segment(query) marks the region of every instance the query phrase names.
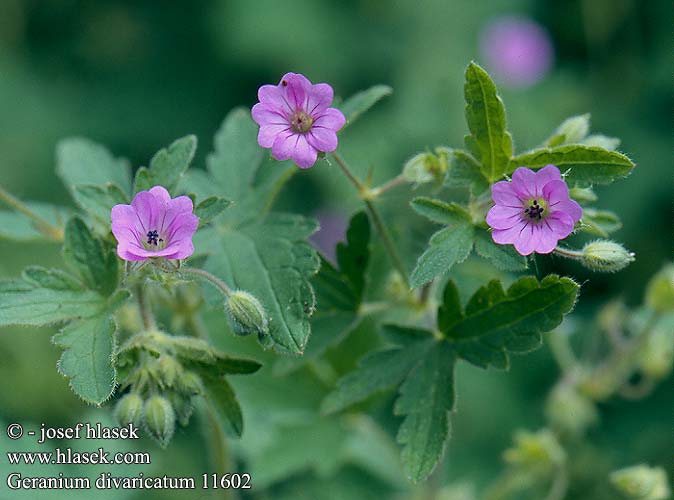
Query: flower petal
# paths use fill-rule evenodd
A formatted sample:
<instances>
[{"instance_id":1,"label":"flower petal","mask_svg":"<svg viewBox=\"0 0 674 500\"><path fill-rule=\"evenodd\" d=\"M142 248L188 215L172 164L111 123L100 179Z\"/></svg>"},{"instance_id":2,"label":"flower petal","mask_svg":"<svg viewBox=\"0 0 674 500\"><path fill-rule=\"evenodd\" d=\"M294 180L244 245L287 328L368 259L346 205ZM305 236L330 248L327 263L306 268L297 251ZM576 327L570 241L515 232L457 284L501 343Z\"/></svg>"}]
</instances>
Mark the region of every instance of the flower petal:
<instances>
[{"instance_id":1,"label":"flower petal","mask_svg":"<svg viewBox=\"0 0 674 500\"><path fill-rule=\"evenodd\" d=\"M312 127L312 132L315 127L320 127L332 130L336 132L342 128L346 122L346 120L342 112L335 108L328 108L315 118Z\"/></svg>"},{"instance_id":2,"label":"flower petal","mask_svg":"<svg viewBox=\"0 0 674 500\"><path fill-rule=\"evenodd\" d=\"M306 111L312 116L316 113L322 112L328 108L332 102L334 97L334 92L332 87L326 83L319 83L312 86L308 94Z\"/></svg>"},{"instance_id":3,"label":"flower petal","mask_svg":"<svg viewBox=\"0 0 674 500\"><path fill-rule=\"evenodd\" d=\"M521 198L530 198L537 195L536 192L536 175L534 171L524 167L519 167L514 172L512 176L512 190Z\"/></svg>"},{"instance_id":4,"label":"flower petal","mask_svg":"<svg viewBox=\"0 0 674 500\"><path fill-rule=\"evenodd\" d=\"M262 147L267 148L271 148L277 136L283 132L290 131L290 127L286 124L281 124L279 125L264 125L260 127L258 134L258 144Z\"/></svg>"},{"instance_id":5,"label":"flower petal","mask_svg":"<svg viewBox=\"0 0 674 500\"><path fill-rule=\"evenodd\" d=\"M260 102L265 105L267 109L276 111L282 114L287 114L292 112L285 97L285 92L282 86L268 85L263 85L258 90L258 98Z\"/></svg>"},{"instance_id":6,"label":"flower petal","mask_svg":"<svg viewBox=\"0 0 674 500\"><path fill-rule=\"evenodd\" d=\"M558 237L554 236L556 235L546 227L542 227L541 229L538 243L535 248L535 252L542 254L549 254L554 250L557 245L558 241Z\"/></svg>"},{"instance_id":7,"label":"flower petal","mask_svg":"<svg viewBox=\"0 0 674 500\"><path fill-rule=\"evenodd\" d=\"M316 163L318 153L317 149L310 145L307 140L306 136L300 135L298 138L296 145L294 149L292 159L301 168L310 168Z\"/></svg>"},{"instance_id":8,"label":"flower petal","mask_svg":"<svg viewBox=\"0 0 674 500\"><path fill-rule=\"evenodd\" d=\"M523 213L521 208L516 208L499 205L496 205L491 208L487 214L486 219L487 224L494 229L507 229L512 227L522 220Z\"/></svg>"},{"instance_id":9,"label":"flower petal","mask_svg":"<svg viewBox=\"0 0 674 500\"><path fill-rule=\"evenodd\" d=\"M330 129L319 127L313 127L311 131L306 136L308 143L317 150L327 152L332 152L337 148L338 142L336 132Z\"/></svg>"},{"instance_id":10,"label":"flower petal","mask_svg":"<svg viewBox=\"0 0 674 500\"><path fill-rule=\"evenodd\" d=\"M170 249L174 252L166 255L165 258L170 259L184 259L190 256L194 253L194 246L192 240L186 240L174 246L173 244ZM169 249L167 246L167 250Z\"/></svg>"},{"instance_id":11,"label":"flower petal","mask_svg":"<svg viewBox=\"0 0 674 500\"><path fill-rule=\"evenodd\" d=\"M161 201L156 198L153 194L148 191L140 191L134 198L131 204L138 216L142 227L143 233L157 228L157 225L162 207Z\"/></svg>"},{"instance_id":12,"label":"flower petal","mask_svg":"<svg viewBox=\"0 0 674 500\"><path fill-rule=\"evenodd\" d=\"M520 234L524 229L526 225L526 221L521 221L510 228L506 229L496 229L492 231L492 238L495 243L500 244L512 244L516 241Z\"/></svg>"},{"instance_id":13,"label":"flower petal","mask_svg":"<svg viewBox=\"0 0 674 500\"><path fill-rule=\"evenodd\" d=\"M251 111L251 115L256 123L261 126L274 125L283 125L288 126L289 124L286 113L280 109L272 108L265 104L258 103L253 106Z\"/></svg>"},{"instance_id":14,"label":"flower petal","mask_svg":"<svg viewBox=\"0 0 674 500\"><path fill-rule=\"evenodd\" d=\"M117 253L120 258L124 260L131 261L137 261L146 260L147 257L137 255L127 248L121 245L117 245Z\"/></svg>"},{"instance_id":15,"label":"flower petal","mask_svg":"<svg viewBox=\"0 0 674 500\"><path fill-rule=\"evenodd\" d=\"M179 243L184 240L190 240L198 227L199 220L197 216L191 213L187 213L183 212L183 213L178 214L168 227L166 233L166 235L168 246Z\"/></svg>"},{"instance_id":16,"label":"flower petal","mask_svg":"<svg viewBox=\"0 0 674 500\"><path fill-rule=\"evenodd\" d=\"M518 236L514 243L515 248L517 252L524 256L530 255L538 245L540 240L541 230L540 225L532 223L528 223Z\"/></svg>"},{"instance_id":17,"label":"flower petal","mask_svg":"<svg viewBox=\"0 0 674 500\"><path fill-rule=\"evenodd\" d=\"M523 202L516 194L510 182L504 181L499 181L492 185L492 197L495 203L502 206L522 208L523 206Z\"/></svg>"},{"instance_id":18,"label":"flower petal","mask_svg":"<svg viewBox=\"0 0 674 500\"><path fill-rule=\"evenodd\" d=\"M546 184L551 181L563 181L559 169L554 165L550 164L535 172L535 176L536 188L537 190L536 195L539 196L543 194L543 189Z\"/></svg>"},{"instance_id":19,"label":"flower petal","mask_svg":"<svg viewBox=\"0 0 674 500\"><path fill-rule=\"evenodd\" d=\"M163 186L158 185L153 187L148 191L163 205L167 205L171 201L171 197L169 193Z\"/></svg>"},{"instance_id":20,"label":"flower petal","mask_svg":"<svg viewBox=\"0 0 674 500\"><path fill-rule=\"evenodd\" d=\"M294 148L297 142L297 138L300 134L295 133L290 130L279 133L274 140L272 147L272 155L276 160L281 161L287 160L292 157Z\"/></svg>"},{"instance_id":21,"label":"flower petal","mask_svg":"<svg viewBox=\"0 0 674 500\"><path fill-rule=\"evenodd\" d=\"M573 232L574 226L574 221L569 214L561 211L550 213L544 220L544 224L547 229L556 235L559 240L567 237Z\"/></svg>"},{"instance_id":22,"label":"flower petal","mask_svg":"<svg viewBox=\"0 0 674 500\"><path fill-rule=\"evenodd\" d=\"M283 94L289 105L292 111L300 109L304 109L308 95L312 86L310 81L304 75L293 73L287 73L282 78L280 84L283 91Z\"/></svg>"}]
</instances>

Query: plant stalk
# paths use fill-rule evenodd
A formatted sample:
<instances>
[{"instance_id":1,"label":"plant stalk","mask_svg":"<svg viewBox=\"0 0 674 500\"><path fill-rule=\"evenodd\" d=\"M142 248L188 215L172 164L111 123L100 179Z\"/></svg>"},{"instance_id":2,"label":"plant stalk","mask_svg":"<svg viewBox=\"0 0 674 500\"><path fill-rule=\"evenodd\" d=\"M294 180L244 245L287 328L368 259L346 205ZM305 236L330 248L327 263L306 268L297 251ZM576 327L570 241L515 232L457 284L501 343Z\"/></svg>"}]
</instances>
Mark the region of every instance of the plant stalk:
<instances>
[{"instance_id":1,"label":"plant stalk","mask_svg":"<svg viewBox=\"0 0 674 500\"><path fill-rule=\"evenodd\" d=\"M27 205L0 186L0 199L11 208L33 220L37 229L47 237L55 241L63 241L64 237L64 233L62 229L55 226L41 216L36 213L31 209Z\"/></svg>"}]
</instances>

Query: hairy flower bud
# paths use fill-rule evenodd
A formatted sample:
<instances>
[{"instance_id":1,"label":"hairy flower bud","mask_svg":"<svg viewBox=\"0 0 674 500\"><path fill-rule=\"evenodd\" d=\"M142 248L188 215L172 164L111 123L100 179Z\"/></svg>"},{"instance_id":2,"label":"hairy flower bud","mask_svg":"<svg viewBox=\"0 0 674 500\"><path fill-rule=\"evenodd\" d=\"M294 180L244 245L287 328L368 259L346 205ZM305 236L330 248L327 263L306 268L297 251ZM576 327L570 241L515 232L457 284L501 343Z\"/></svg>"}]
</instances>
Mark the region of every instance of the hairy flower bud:
<instances>
[{"instance_id":1,"label":"hairy flower bud","mask_svg":"<svg viewBox=\"0 0 674 500\"><path fill-rule=\"evenodd\" d=\"M665 500L670 497L670 489L665 470L660 467L650 467L646 465L637 465L614 471L610 476L610 480L615 489L629 499L642 500Z\"/></svg>"},{"instance_id":2,"label":"hairy flower bud","mask_svg":"<svg viewBox=\"0 0 674 500\"><path fill-rule=\"evenodd\" d=\"M166 446L172 437L175 429L175 422L176 418L174 410L169 400L161 396L156 395L151 397L145 402L144 409L144 417L146 429L159 443L162 447Z\"/></svg>"},{"instance_id":3,"label":"hairy flower bud","mask_svg":"<svg viewBox=\"0 0 674 500\"><path fill-rule=\"evenodd\" d=\"M576 144L581 142L589 133L590 121L590 116L588 113L583 115L574 116L565 120L558 128L556 132L556 136L564 136L560 143L569 144Z\"/></svg>"},{"instance_id":4,"label":"hairy flower bud","mask_svg":"<svg viewBox=\"0 0 674 500\"><path fill-rule=\"evenodd\" d=\"M651 279L647 287L646 294L646 303L657 312L664 313L674 311L674 265L671 264L666 266Z\"/></svg>"},{"instance_id":5,"label":"hairy flower bud","mask_svg":"<svg viewBox=\"0 0 674 500\"><path fill-rule=\"evenodd\" d=\"M442 182L448 169L448 151L444 148L436 148L436 154L430 153L420 153L414 156L405 163L402 174L404 179L409 182L419 185L434 182L438 183Z\"/></svg>"},{"instance_id":6,"label":"hairy flower bud","mask_svg":"<svg viewBox=\"0 0 674 500\"><path fill-rule=\"evenodd\" d=\"M120 425L125 425L131 423L137 426L141 424L143 411L143 400L140 395L133 393L129 393L122 397L117 403L115 407L114 414L116 419Z\"/></svg>"},{"instance_id":7,"label":"hairy flower bud","mask_svg":"<svg viewBox=\"0 0 674 500\"><path fill-rule=\"evenodd\" d=\"M175 358L164 354L158 359L157 366L158 376L162 385L166 387L172 387L182 372L183 371L182 366Z\"/></svg>"},{"instance_id":8,"label":"hairy flower bud","mask_svg":"<svg viewBox=\"0 0 674 500\"><path fill-rule=\"evenodd\" d=\"M521 468L535 474L544 475L551 472L566 460L566 455L564 450L553 433L548 429L543 429L534 433L527 431L518 431L515 435L514 442L514 446L508 449L504 453L504 460L513 466Z\"/></svg>"},{"instance_id":9,"label":"hairy flower bud","mask_svg":"<svg viewBox=\"0 0 674 500\"><path fill-rule=\"evenodd\" d=\"M566 433L577 436L582 435L587 428L598 420L598 414L595 405L590 399L579 393L575 387L567 384L560 384L551 392L546 402L545 410L546 416L554 428Z\"/></svg>"},{"instance_id":10,"label":"hairy flower bud","mask_svg":"<svg viewBox=\"0 0 674 500\"><path fill-rule=\"evenodd\" d=\"M672 329L671 322L666 322L664 327L655 327L651 332L645 344L640 353L639 364L642 372L647 376L656 379L661 379L667 376L671 371L674 364L674 332Z\"/></svg>"},{"instance_id":11,"label":"hairy flower bud","mask_svg":"<svg viewBox=\"0 0 674 500\"><path fill-rule=\"evenodd\" d=\"M252 333L256 333L261 337L265 337L269 332L269 327L267 315L262 305L256 297L249 293L244 291L235 291L229 297L225 303L225 308L228 314L231 327L235 334L244 336Z\"/></svg>"},{"instance_id":12,"label":"hairy flower bud","mask_svg":"<svg viewBox=\"0 0 674 500\"><path fill-rule=\"evenodd\" d=\"M581 263L586 267L594 271L607 272L615 272L621 270L634 261L634 254L628 251L621 245L612 241L606 240L598 240L585 245L582 250Z\"/></svg>"},{"instance_id":13,"label":"hairy flower bud","mask_svg":"<svg viewBox=\"0 0 674 500\"><path fill-rule=\"evenodd\" d=\"M176 388L178 392L186 396L193 396L202 393L202 384L201 379L198 375L191 371L184 371L181 375L176 381Z\"/></svg>"}]
</instances>

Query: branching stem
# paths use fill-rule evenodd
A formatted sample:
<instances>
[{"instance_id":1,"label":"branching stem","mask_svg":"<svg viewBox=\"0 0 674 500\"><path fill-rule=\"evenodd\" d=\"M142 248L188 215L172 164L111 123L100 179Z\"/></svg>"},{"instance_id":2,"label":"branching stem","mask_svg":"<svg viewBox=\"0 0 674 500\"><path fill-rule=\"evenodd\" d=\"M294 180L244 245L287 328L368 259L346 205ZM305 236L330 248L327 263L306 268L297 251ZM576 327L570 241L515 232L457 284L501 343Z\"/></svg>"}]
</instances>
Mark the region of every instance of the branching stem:
<instances>
[{"instance_id":1,"label":"branching stem","mask_svg":"<svg viewBox=\"0 0 674 500\"><path fill-rule=\"evenodd\" d=\"M64 237L63 229L55 226L41 216L36 213L31 209L27 205L0 186L0 199L7 205L16 211L28 217L34 222L37 229L50 239L58 242L63 241Z\"/></svg>"}]
</instances>

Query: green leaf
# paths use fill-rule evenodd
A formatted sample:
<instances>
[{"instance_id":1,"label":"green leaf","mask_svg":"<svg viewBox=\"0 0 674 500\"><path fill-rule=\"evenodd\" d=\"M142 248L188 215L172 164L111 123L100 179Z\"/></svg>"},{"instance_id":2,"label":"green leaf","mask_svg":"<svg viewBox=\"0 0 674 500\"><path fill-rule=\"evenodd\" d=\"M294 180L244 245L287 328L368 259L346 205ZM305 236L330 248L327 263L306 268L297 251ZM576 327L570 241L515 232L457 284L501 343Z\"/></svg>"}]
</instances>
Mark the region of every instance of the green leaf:
<instances>
[{"instance_id":1,"label":"green leaf","mask_svg":"<svg viewBox=\"0 0 674 500\"><path fill-rule=\"evenodd\" d=\"M136 172L134 180L134 185L133 190L135 194L141 191L146 191L150 189L155 186L153 180L152 175L147 167L140 167Z\"/></svg>"},{"instance_id":2,"label":"green leaf","mask_svg":"<svg viewBox=\"0 0 674 500\"><path fill-rule=\"evenodd\" d=\"M188 168L194 156L197 146L197 138L193 135L188 135L175 141L169 146L158 151L151 160L149 168L142 167L137 170L134 182L134 192L147 190L156 185L160 185L164 187L173 194L181 179Z\"/></svg>"},{"instance_id":3,"label":"green leaf","mask_svg":"<svg viewBox=\"0 0 674 500\"><path fill-rule=\"evenodd\" d=\"M426 337L421 337L419 341L402 348L396 348L379 351L368 355L361 360L358 368L341 379L334 391L329 394L323 401L321 408L322 413L327 414L339 411L365 399L374 394L397 386L426 353L434 341Z\"/></svg>"},{"instance_id":4,"label":"green leaf","mask_svg":"<svg viewBox=\"0 0 674 500\"><path fill-rule=\"evenodd\" d=\"M21 213L8 210L0 210L0 239L6 239L16 241L38 241L47 239L44 233L40 231L32 219ZM30 210L47 221L55 227L61 228L68 216L70 211L66 208L38 202L24 202Z\"/></svg>"},{"instance_id":5,"label":"green leaf","mask_svg":"<svg viewBox=\"0 0 674 500\"><path fill-rule=\"evenodd\" d=\"M410 283L413 288L421 286L437 277L442 276L448 272L454 264L463 262L469 255L472 249L475 231L474 226L468 221L441 229L430 238L428 249L420 256L410 277Z\"/></svg>"},{"instance_id":6,"label":"green leaf","mask_svg":"<svg viewBox=\"0 0 674 500\"><path fill-rule=\"evenodd\" d=\"M500 282L495 280L479 289L468 302L465 311L461 312L456 287L450 280L446 288L443 303L438 312L439 328L461 357L478 366L485 367L490 365L499 368L508 368L508 352L527 352L537 347L541 341L541 333L549 331L560 324L564 315L571 311L577 298L579 287L572 279L549 275L539 283L534 277L525 277L517 280L505 293Z\"/></svg>"},{"instance_id":7,"label":"green leaf","mask_svg":"<svg viewBox=\"0 0 674 500\"><path fill-rule=\"evenodd\" d=\"M469 212L465 209L456 203L448 203L435 199L424 197L416 197L411 202L412 208L419 214L434 222L445 225L462 224L471 220Z\"/></svg>"},{"instance_id":8,"label":"green leaf","mask_svg":"<svg viewBox=\"0 0 674 500\"><path fill-rule=\"evenodd\" d=\"M362 114L368 110L383 98L392 94L393 89L386 85L376 85L366 90L356 93L345 101L340 107L346 119L346 123L345 127L356 121Z\"/></svg>"},{"instance_id":9,"label":"green leaf","mask_svg":"<svg viewBox=\"0 0 674 500\"><path fill-rule=\"evenodd\" d=\"M214 141L215 151L207 156L207 163L208 169L214 179L223 189L220 194L238 203L248 194L257 170L260 166L264 153L257 143L258 126L253 122L249 111L242 108L237 108L228 114L221 127L216 133Z\"/></svg>"},{"instance_id":10,"label":"green leaf","mask_svg":"<svg viewBox=\"0 0 674 500\"><path fill-rule=\"evenodd\" d=\"M112 207L118 204L129 204L129 197L115 184L108 184L104 186L88 185L83 184L74 186L73 191L73 196L76 202L85 212L94 217L96 225L94 226L99 234L107 235L110 231L111 223L111 213Z\"/></svg>"},{"instance_id":11,"label":"green leaf","mask_svg":"<svg viewBox=\"0 0 674 500\"><path fill-rule=\"evenodd\" d=\"M70 386L77 395L88 403L99 405L106 401L112 394L116 384L116 374L114 366L114 358L116 325L108 313L104 313L93 317L72 323L51 339L54 344L64 349L57 366L60 373L70 379Z\"/></svg>"},{"instance_id":12,"label":"green leaf","mask_svg":"<svg viewBox=\"0 0 674 500\"><path fill-rule=\"evenodd\" d=\"M131 184L130 166L126 160L114 158L106 148L85 138L67 138L58 143L56 152L57 160L56 171L66 187L72 192L75 186L83 184L92 185L105 185L109 183L117 184L126 193L130 192Z\"/></svg>"},{"instance_id":13,"label":"green leaf","mask_svg":"<svg viewBox=\"0 0 674 500\"><path fill-rule=\"evenodd\" d=\"M204 340L191 337L173 336L169 337L171 348L177 357L187 364L193 364L198 367L218 376L230 374L248 374L256 372L263 365L253 360L232 358L214 349L209 343Z\"/></svg>"},{"instance_id":14,"label":"green leaf","mask_svg":"<svg viewBox=\"0 0 674 500\"><path fill-rule=\"evenodd\" d=\"M544 143L545 147L554 147L567 144L579 144L587 137L590 127L590 114L584 114L571 117L565 120L556 130L554 134L547 139Z\"/></svg>"},{"instance_id":15,"label":"green leaf","mask_svg":"<svg viewBox=\"0 0 674 500\"><path fill-rule=\"evenodd\" d=\"M467 68L464 90L466 105L465 111L467 123L471 134L466 137L466 145L471 152L481 162L483 175L491 182L501 179L508 165L509 160L512 154L512 139L506 128L506 117L503 103L497 93L496 87L486 71L472 61Z\"/></svg>"},{"instance_id":16,"label":"green leaf","mask_svg":"<svg viewBox=\"0 0 674 500\"><path fill-rule=\"evenodd\" d=\"M620 153L592 146L576 145L568 145L549 149L540 149L519 155L511 159L507 173L511 173L517 168L522 166L537 170L549 164L555 164L562 173L566 173L565 180L571 185L577 183L582 185L601 184L607 184L630 174L634 164L628 157Z\"/></svg>"},{"instance_id":17,"label":"green leaf","mask_svg":"<svg viewBox=\"0 0 674 500\"><path fill-rule=\"evenodd\" d=\"M200 226L207 224L224 211L232 202L222 197L214 196L209 196L196 205L194 212L199 219Z\"/></svg>"},{"instance_id":18,"label":"green leaf","mask_svg":"<svg viewBox=\"0 0 674 500\"><path fill-rule=\"evenodd\" d=\"M118 278L118 260L113 249L94 236L84 222L79 217L73 217L66 225L63 255L65 260L78 274L90 289L99 291L105 295L109 295L117 288Z\"/></svg>"},{"instance_id":19,"label":"green leaf","mask_svg":"<svg viewBox=\"0 0 674 500\"><path fill-rule=\"evenodd\" d=\"M365 273L369 260L370 252L369 248L370 238L370 225L367 215L363 212L359 212L351 218L348 229L346 233L346 242L338 242L336 249L336 257L340 272L344 277L345 281L349 286L353 294L356 304L360 306L365 286Z\"/></svg>"},{"instance_id":20,"label":"green leaf","mask_svg":"<svg viewBox=\"0 0 674 500\"><path fill-rule=\"evenodd\" d=\"M454 392L454 356L451 348L446 342L435 342L422 361L414 367L400 387L400 395L395 403L394 414L406 416L398 430L397 439L400 444L404 445L401 457L404 470L408 478L415 483L422 481L429 476L442 456L449 436L450 425L449 414L454 408L455 397Z\"/></svg>"},{"instance_id":21,"label":"green leaf","mask_svg":"<svg viewBox=\"0 0 674 500\"><path fill-rule=\"evenodd\" d=\"M16 283L14 287L0 287L0 326L18 325L29 326L42 326L80 318L86 318L98 315L107 308L107 301L99 294L92 291L59 290L44 288L34 288L27 284Z\"/></svg>"},{"instance_id":22,"label":"green leaf","mask_svg":"<svg viewBox=\"0 0 674 500\"><path fill-rule=\"evenodd\" d=\"M523 271L528 267L526 258L518 253L512 245L501 245L494 243L488 232L478 229L475 238L475 250L477 254L491 262L497 268L506 271Z\"/></svg>"},{"instance_id":23,"label":"green leaf","mask_svg":"<svg viewBox=\"0 0 674 500\"><path fill-rule=\"evenodd\" d=\"M82 282L61 270L57 269L49 269L39 266L29 266L21 273L24 280L36 287L46 288L54 290L83 290L83 286Z\"/></svg>"},{"instance_id":24,"label":"green leaf","mask_svg":"<svg viewBox=\"0 0 674 500\"><path fill-rule=\"evenodd\" d=\"M600 210L589 208L584 208L581 223L580 230L594 235L606 238L612 233L618 230L623 226L618 216L614 213L610 211Z\"/></svg>"},{"instance_id":25,"label":"green leaf","mask_svg":"<svg viewBox=\"0 0 674 500\"><path fill-rule=\"evenodd\" d=\"M449 155L449 165L445 181L445 185L449 187L469 187L474 197L489 189L490 183L481 170L480 163L468 153L464 151L453 149Z\"/></svg>"},{"instance_id":26,"label":"green leaf","mask_svg":"<svg viewBox=\"0 0 674 500\"><path fill-rule=\"evenodd\" d=\"M229 383L223 378L210 376L207 372L202 372L202 381L204 386L206 399L214 410L226 434L232 437L240 437L243 431L243 418L241 409L233 389Z\"/></svg>"}]
</instances>

